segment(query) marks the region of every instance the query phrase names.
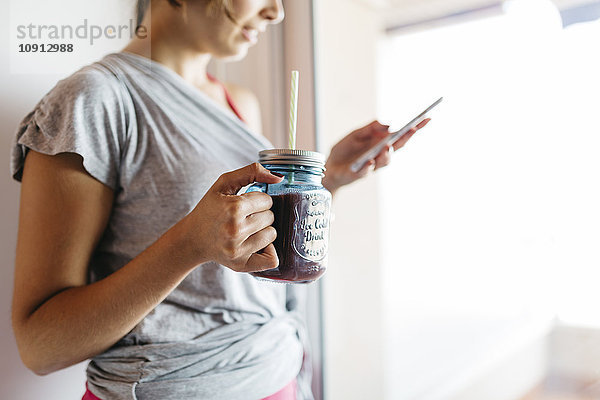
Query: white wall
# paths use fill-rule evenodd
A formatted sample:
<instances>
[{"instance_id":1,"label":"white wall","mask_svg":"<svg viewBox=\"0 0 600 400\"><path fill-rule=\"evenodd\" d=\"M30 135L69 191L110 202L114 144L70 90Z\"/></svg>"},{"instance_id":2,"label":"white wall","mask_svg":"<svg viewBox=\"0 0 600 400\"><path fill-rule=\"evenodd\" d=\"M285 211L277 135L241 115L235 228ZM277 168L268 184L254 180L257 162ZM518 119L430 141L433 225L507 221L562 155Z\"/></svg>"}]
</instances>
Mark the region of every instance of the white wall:
<instances>
[{"instance_id":1,"label":"white wall","mask_svg":"<svg viewBox=\"0 0 600 400\"><path fill-rule=\"evenodd\" d=\"M328 272L324 278L325 370L325 393L327 399L383 399L381 291L376 198L376 182L371 178L341 190L334 202L333 211L336 215L331 227L331 241ZM348 132L371 121L376 115L375 70L375 46L379 25L374 10L362 2L342 0L314 1L316 52L317 103L318 129L323 148L327 149Z\"/></svg>"}]
</instances>

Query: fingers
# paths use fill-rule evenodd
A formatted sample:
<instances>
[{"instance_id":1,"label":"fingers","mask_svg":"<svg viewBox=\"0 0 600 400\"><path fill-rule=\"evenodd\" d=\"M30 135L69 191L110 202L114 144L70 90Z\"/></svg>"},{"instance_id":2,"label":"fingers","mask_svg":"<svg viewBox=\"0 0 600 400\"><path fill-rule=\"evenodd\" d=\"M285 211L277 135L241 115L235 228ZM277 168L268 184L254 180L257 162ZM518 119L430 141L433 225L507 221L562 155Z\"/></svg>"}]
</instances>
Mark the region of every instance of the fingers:
<instances>
[{"instance_id":1,"label":"fingers","mask_svg":"<svg viewBox=\"0 0 600 400\"><path fill-rule=\"evenodd\" d=\"M264 211L252 214L247 217L245 223L242 233L249 237L254 234L273 224L274 220L274 214L269 210Z\"/></svg>"},{"instance_id":2,"label":"fingers","mask_svg":"<svg viewBox=\"0 0 600 400\"><path fill-rule=\"evenodd\" d=\"M362 178L366 176L373 170L375 165L375 161L374 160L370 160L357 172L356 173L356 177L358 178Z\"/></svg>"},{"instance_id":3,"label":"fingers","mask_svg":"<svg viewBox=\"0 0 600 400\"><path fill-rule=\"evenodd\" d=\"M417 130L422 128L426 126L431 120L430 118L426 118L417 125Z\"/></svg>"},{"instance_id":4,"label":"fingers","mask_svg":"<svg viewBox=\"0 0 600 400\"><path fill-rule=\"evenodd\" d=\"M257 232L250 236L242 243L241 247L244 252L248 254L259 252L260 250L265 248L275 240L277 236L277 233L274 227L268 226L263 229Z\"/></svg>"},{"instance_id":5,"label":"fingers","mask_svg":"<svg viewBox=\"0 0 600 400\"><path fill-rule=\"evenodd\" d=\"M419 130L426 126L431 120L430 118L427 118L422 121L414 128L410 130L393 144L394 151L399 149L404 146L409 139Z\"/></svg>"},{"instance_id":6,"label":"fingers","mask_svg":"<svg viewBox=\"0 0 600 400\"><path fill-rule=\"evenodd\" d=\"M279 265L279 261L273 244L268 244L261 253L256 253L252 254L246 263L245 267L248 272L256 272L270 269L275 268Z\"/></svg>"},{"instance_id":7,"label":"fingers","mask_svg":"<svg viewBox=\"0 0 600 400\"><path fill-rule=\"evenodd\" d=\"M381 124L379 121L376 120L363 127L358 129L351 134L355 136L355 138L362 140L379 140L389 134L389 129L390 125ZM414 130L415 132L420 129L424 127L430 122L431 118L426 118L418 124Z\"/></svg>"},{"instance_id":8,"label":"fingers","mask_svg":"<svg viewBox=\"0 0 600 400\"><path fill-rule=\"evenodd\" d=\"M397 140L397 141L393 143L393 147L394 151L399 149L403 147L408 141L416 132L416 129L413 128L408 132Z\"/></svg>"},{"instance_id":9,"label":"fingers","mask_svg":"<svg viewBox=\"0 0 600 400\"><path fill-rule=\"evenodd\" d=\"M374 170L387 166L391 161L391 156L393 151L393 147L391 146L386 146L376 157L374 161L375 165Z\"/></svg>"},{"instance_id":10,"label":"fingers","mask_svg":"<svg viewBox=\"0 0 600 400\"><path fill-rule=\"evenodd\" d=\"M277 234L275 228L269 226L265 228L249 237L242 245L243 251L251 254L246 263L246 267L251 271L255 271L274 268L278 267L278 260L275 249L272 243L276 238Z\"/></svg>"},{"instance_id":11,"label":"fingers","mask_svg":"<svg viewBox=\"0 0 600 400\"><path fill-rule=\"evenodd\" d=\"M224 232L232 247L237 247L251 236L256 233L271 225L274 220L274 216L270 209L272 202L271 197L263 193L249 193L248 196L230 196L222 198L228 203L222 213L224 220Z\"/></svg>"},{"instance_id":12,"label":"fingers","mask_svg":"<svg viewBox=\"0 0 600 400\"><path fill-rule=\"evenodd\" d=\"M234 195L243 187L252 183L257 182L272 184L280 182L282 178L272 174L271 172L258 163L254 163L247 166L231 172L221 175L215 184L214 189L221 193L228 195Z\"/></svg>"},{"instance_id":13,"label":"fingers","mask_svg":"<svg viewBox=\"0 0 600 400\"><path fill-rule=\"evenodd\" d=\"M392 153L404 146L417 131L425 126L430 122L431 118L427 118L422 121L414 128L410 130L390 146L385 146L376 157L368 163L364 165L362 169L356 173L356 177L359 178L366 176L371 170L375 170L387 166L391 161ZM385 127L385 130L381 130L378 132L370 132L371 134L368 139L364 139L360 145L363 146L365 141L366 140L376 142L382 139L377 135L388 136L388 127L379 123L378 121L375 121L365 127L375 129Z\"/></svg>"},{"instance_id":14,"label":"fingers","mask_svg":"<svg viewBox=\"0 0 600 400\"><path fill-rule=\"evenodd\" d=\"M252 192L246 193L235 197L238 197L237 202L238 200L239 213L245 217L255 213L263 211L268 210L272 207L273 202L271 196L261 192Z\"/></svg>"}]
</instances>

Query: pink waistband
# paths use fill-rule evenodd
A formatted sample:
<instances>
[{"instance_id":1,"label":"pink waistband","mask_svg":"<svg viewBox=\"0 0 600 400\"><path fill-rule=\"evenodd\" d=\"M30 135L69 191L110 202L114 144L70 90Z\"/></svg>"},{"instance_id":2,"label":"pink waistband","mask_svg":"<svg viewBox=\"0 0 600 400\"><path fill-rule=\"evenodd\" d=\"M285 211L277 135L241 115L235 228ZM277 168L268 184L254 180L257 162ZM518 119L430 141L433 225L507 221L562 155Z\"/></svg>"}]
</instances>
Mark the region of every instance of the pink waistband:
<instances>
[{"instance_id":1,"label":"pink waistband","mask_svg":"<svg viewBox=\"0 0 600 400\"><path fill-rule=\"evenodd\" d=\"M90 392L87 386L87 382L86 384L86 391L83 396L82 399L83 400L100 400L100 399Z\"/></svg>"},{"instance_id":2,"label":"pink waistband","mask_svg":"<svg viewBox=\"0 0 600 400\"><path fill-rule=\"evenodd\" d=\"M265 398L262 400L296 400L297 384L296 379L294 379L282 389L276 393Z\"/></svg>"},{"instance_id":3,"label":"pink waistband","mask_svg":"<svg viewBox=\"0 0 600 400\"><path fill-rule=\"evenodd\" d=\"M276 393L265 398L262 400L296 400L296 394L297 386L296 379L294 379L282 389ZM88 387L86 382L86 391L82 399L83 400L101 400L89 391Z\"/></svg>"}]
</instances>

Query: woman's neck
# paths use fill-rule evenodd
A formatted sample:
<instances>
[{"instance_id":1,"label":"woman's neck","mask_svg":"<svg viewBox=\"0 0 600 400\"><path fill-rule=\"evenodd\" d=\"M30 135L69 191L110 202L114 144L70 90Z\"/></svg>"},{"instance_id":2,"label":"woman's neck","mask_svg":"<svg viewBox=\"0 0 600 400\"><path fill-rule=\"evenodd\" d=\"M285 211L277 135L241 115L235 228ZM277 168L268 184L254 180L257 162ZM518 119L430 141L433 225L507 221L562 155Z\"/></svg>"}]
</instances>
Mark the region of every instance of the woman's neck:
<instances>
[{"instance_id":1,"label":"woman's neck","mask_svg":"<svg viewBox=\"0 0 600 400\"><path fill-rule=\"evenodd\" d=\"M207 66L211 59L211 55L207 53L200 53L184 48L182 42L176 38L171 38L168 29L160 29L160 24L154 24L154 33L148 27L148 35L144 38L135 37L123 50L124 51L145 57L157 62L173 70L191 84L197 86L202 86L207 83Z\"/></svg>"}]
</instances>

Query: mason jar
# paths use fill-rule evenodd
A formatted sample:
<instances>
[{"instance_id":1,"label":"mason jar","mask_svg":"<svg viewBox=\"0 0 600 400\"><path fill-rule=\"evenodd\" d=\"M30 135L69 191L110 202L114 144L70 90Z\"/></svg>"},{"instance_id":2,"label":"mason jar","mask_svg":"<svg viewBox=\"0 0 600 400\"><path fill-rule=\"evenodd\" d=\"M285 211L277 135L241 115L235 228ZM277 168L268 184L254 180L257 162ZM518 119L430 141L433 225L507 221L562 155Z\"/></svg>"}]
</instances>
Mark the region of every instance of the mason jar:
<instances>
[{"instance_id":1,"label":"mason jar","mask_svg":"<svg viewBox=\"0 0 600 400\"><path fill-rule=\"evenodd\" d=\"M277 232L277 237L273 243L279 260L279 266L273 269L252 273L255 277L291 283L308 283L316 280L322 276L326 269L329 240L331 193L321 185L325 169L325 158L321 153L303 150L274 149L259 151L259 162L266 168L283 176L283 180L276 184L255 183L248 191L261 191L271 196L273 203L271 210L274 214L273 226Z\"/></svg>"}]
</instances>

